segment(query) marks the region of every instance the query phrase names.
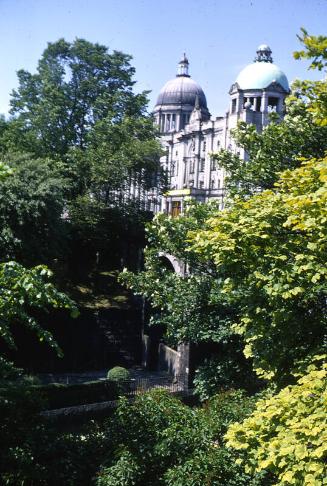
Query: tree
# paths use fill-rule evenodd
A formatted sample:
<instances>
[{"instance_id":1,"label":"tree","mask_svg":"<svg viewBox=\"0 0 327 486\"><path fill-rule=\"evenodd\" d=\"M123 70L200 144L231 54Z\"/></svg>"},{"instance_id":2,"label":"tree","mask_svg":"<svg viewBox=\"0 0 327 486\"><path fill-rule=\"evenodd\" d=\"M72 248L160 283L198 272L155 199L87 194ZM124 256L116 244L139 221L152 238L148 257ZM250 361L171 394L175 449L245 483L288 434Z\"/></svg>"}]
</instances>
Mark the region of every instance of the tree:
<instances>
[{"instance_id":1,"label":"tree","mask_svg":"<svg viewBox=\"0 0 327 486\"><path fill-rule=\"evenodd\" d=\"M322 351L326 329L326 273L325 262L327 247L325 216L327 189L326 178L327 158L319 160L310 160L294 171L285 171L274 191L266 191L245 201L235 201L232 207L209 220L210 229L196 232L189 236L194 242L193 251L198 251L203 258L214 260L216 269L221 279L220 292L226 295L230 303L236 306L237 314L233 326L234 330L242 334L246 343L245 354L253 358L255 371L264 377L288 383L291 372L300 360Z\"/></svg>"},{"instance_id":2,"label":"tree","mask_svg":"<svg viewBox=\"0 0 327 486\"><path fill-rule=\"evenodd\" d=\"M0 336L9 347L16 348L12 331L12 327L17 324L22 325L34 331L40 340L48 343L51 347L55 348L58 354L62 353L58 345L48 331L44 330L33 315L33 310L38 309L46 311L50 308L65 308L71 311L73 317L79 313L73 301L63 293L59 292L53 284L49 282L52 272L46 267L40 265L36 267L28 269L13 260L8 262L0 262ZM0 165L0 171L1 189L7 181L12 179L15 173L10 167L1 162ZM1 366L6 363L1 359Z\"/></svg>"},{"instance_id":3,"label":"tree","mask_svg":"<svg viewBox=\"0 0 327 486\"><path fill-rule=\"evenodd\" d=\"M293 308L286 312L287 319L283 324L285 335L297 334L297 338L284 349L284 363L288 355L297 356L297 384L282 388L277 394L273 394L258 402L254 413L242 423L233 424L227 432L228 445L241 453L245 471L251 472L265 470L275 475L275 484L281 485L298 484L313 485L324 484L326 476L326 427L325 412L327 373L326 368L326 354L321 354L326 346L326 240L327 159L319 160L311 159L294 172L285 172L273 195L276 216L281 215L281 200L288 217L282 227L291 230L292 237L285 243L274 241L281 248L274 257L278 267L268 276L267 270L272 262L269 256L264 276L260 267L257 275L259 288L266 287L277 313L278 300L281 305L281 313L285 310L279 298L292 301ZM308 98L308 108L316 124L323 127L327 125L327 81L314 83L303 83L302 88ZM294 54L297 58L305 57L313 59L311 67L320 69L327 64L327 38L311 36L302 28L304 50ZM264 356L265 352L257 342L258 332L263 336L264 330L250 319L243 319L244 330L246 326L251 353L252 342L258 355ZM269 345L283 342L281 336L277 339L280 327L277 319L268 331ZM287 247L296 234L298 247ZM284 259L285 265L283 269L277 262ZM296 324L294 318L300 306L302 314L298 313ZM297 302L297 295L302 295L302 302ZM271 244L264 243L265 251ZM270 374L276 379L276 370ZM282 256L287 248L287 258ZM274 362L274 356L268 358ZM320 314L320 304L323 310Z\"/></svg>"},{"instance_id":4,"label":"tree","mask_svg":"<svg viewBox=\"0 0 327 486\"><path fill-rule=\"evenodd\" d=\"M44 266L39 266L29 269L27 269L15 262L8 262L6 263L0 263L0 310L1 317L0 336L6 343L10 347L15 347L12 331L12 326L19 324L24 326L35 332L40 342L44 341L52 347L60 354L62 353L58 345L48 331L44 330L33 315L33 309L41 309L46 311L52 308L65 308L71 311L72 316L76 316L78 312L72 300L62 293L57 290L53 284L48 281L53 274Z\"/></svg>"},{"instance_id":5,"label":"tree","mask_svg":"<svg viewBox=\"0 0 327 486\"><path fill-rule=\"evenodd\" d=\"M307 31L303 28L301 29L302 35L297 36L304 46L304 49L293 54L296 59L311 59L311 64L309 69L317 69L320 71L327 68L327 36L315 36L309 35ZM314 82L304 81L300 86L304 95L309 103L309 111L312 113L315 123L320 126L327 126L327 84L326 79Z\"/></svg>"},{"instance_id":6,"label":"tree","mask_svg":"<svg viewBox=\"0 0 327 486\"><path fill-rule=\"evenodd\" d=\"M88 133L97 121L109 116L113 119L118 116L123 117L126 112L135 110L135 100L140 113L139 97L132 92L134 70L129 63L131 57L115 50L111 55L107 48L98 44L93 44L82 39L76 39L72 44L61 39L54 43L49 43L38 64L37 73L32 74L24 70L18 71L19 87L12 92L11 113L16 116L16 128L22 136L23 149L35 153L39 156L61 156L66 155L70 147L86 148Z\"/></svg>"},{"instance_id":7,"label":"tree","mask_svg":"<svg viewBox=\"0 0 327 486\"><path fill-rule=\"evenodd\" d=\"M226 435L227 445L241 454L237 462L244 464L246 472L250 474L264 470L274 474L278 485L321 485L325 483L327 471L326 466L327 445L326 414L325 405L327 397L327 365L311 365L304 376L299 379L297 384L283 388L278 394L259 400L252 415L241 423L236 423L231 425Z\"/></svg>"},{"instance_id":8,"label":"tree","mask_svg":"<svg viewBox=\"0 0 327 486\"><path fill-rule=\"evenodd\" d=\"M217 164L226 170L225 188L228 198L232 200L235 196L248 197L260 191L273 188L278 179L280 171L299 167L302 158L317 157L323 157L327 148L327 128L316 125L313 121L313 114L308 110L308 106L300 93L300 85L303 89L303 84L298 83L293 86L295 91L286 100L287 113L282 121L272 116L271 122L261 133L257 132L255 126L240 122L233 132L233 136L238 146L246 151L249 160L245 161L238 156L224 149L212 155Z\"/></svg>"},{"instance_id":9,"label":"tree","mask_svg":"<svg viewBox=\"0 0 327 486\"><path fill-rule=\"evenodd\" d=\"M198 251L193 251L190 241L186 235L191 232L198 232L205 227L210 227L207 223L208 218L220 213L215 204L207 205L194 203L190 201L184 214L177 218L172 218L164 214L157 215L152 223L147 226L148 246L145 251L145 270L136 274L126 271L120 274L120 278L134 293L143 295L151 303L152 313L149 325L161 325L165 329L165 340L173 346L186 341L202 345L214 344L207 353L207 361L197 376L196 388L203 400L221 388L236 387L254 388L258 384L252 371L250 361L245 359L242 352L242 339L231 329L237 315L237 308L220 289L222 278L216 270L214 263L211 259L199 257ZM172 271L164 257L165 254L173 255L181 260L188 268L188 273L182 276ZM210 385L206 385L212 374L215 378Z\"/></svg>"},{"instance_id":10,"label":"tree","mask_svg":"<svg viewBox=\"0 0 327 486\"><path fill-rule=\"evenodd\" d=\"M11 101L11 119L0 128L0 144L4 155L13 158L12 153L22 154L30 174L48 173L49 188L56 178L60 178L57 189L53 188L52 202L41 200L45 204L43 212L55 217L56 210L54 200L56 195L66 218L64 222L57 218L52 219L44 232L44 221L29 237L44 235L42 247L55 258L57 249L65 256L67 246L71 246L74 253L78 244L84 247L89 246L88 254L102 251L103 241L120 220L119 232L125 235L128 222L134 218L133 230L139 232L146 215L146 191L151 187L163 187L165 181L159 165L160 145L156 138L157 133L151 118L146 112L147 96L145 92L137 94L133 91L135 70L130 64L131 56L115 51L111 53L107 47L80 39L70 43L61 39L48 45L41 57L35 75L23 70L18 72L19 87L13 91ZM57 244L62 228L70 231L66 247L62 240ZM82 242L80 236L81 220L88 236ZM16 250L20 242L26 258L24 238L18 234ZM20 169L15 179L23 181L27 176ZM95 226L101 231L92 238L92 231ZM44 261L45 254L38 253L39 260ZM29 206L40 205L31 199ZM49 172L50 168L54 170L55 178ZM16 225L15 230L25 230ZM12 230L12 240L17 236ZM25 216L29 212L25 206ZM120 218L115 217L120 210ZM22 252L17 254L20 259Z\"/></svg>"},{"instance_id":11,"label":"tree","mask_svg":"<svg viewBox=\"0 0 327 486\"><path fill-rule=\"evenodd\" d=\"M66 197L70 187L68 179L63 175L63 168L49 159L36 159L29 155L7 154L3 159L10 168L11 176L4 179L1 184L0 199L0 259L5 260L14 258L29 265L42 262L47 263L64 253L66 224L62 218L64 212Z\"/></svg>"},{"instance_id":12,"label":"tree","mask_svg":"<svg viewBox=\"0 0 327 486\"><path fill-rule=\"evenodd\" d=\"M94 44L82 39L76 39L72 44L61 39L54 43L49 43L38 64L37 73L33 74L23 70L18 71L19 87L12 92L11 107L12 118L3 134L3 144L9 148L31 153L38 157L49 157L62 160L68 164L67 171L75 182L75 189L79 194L90 188L94 194L105 193L104 199L108 199L108 191L122 190L126 180L134 176L137 184L143 187L145 173L158 170L159 143L155 141L156 132L151 119L146 112L147 97L145 92L136 95L133 91L135 69L130 64L131 56L115 51L110 54L105 46Z\"/></svg>"}]
</instances>

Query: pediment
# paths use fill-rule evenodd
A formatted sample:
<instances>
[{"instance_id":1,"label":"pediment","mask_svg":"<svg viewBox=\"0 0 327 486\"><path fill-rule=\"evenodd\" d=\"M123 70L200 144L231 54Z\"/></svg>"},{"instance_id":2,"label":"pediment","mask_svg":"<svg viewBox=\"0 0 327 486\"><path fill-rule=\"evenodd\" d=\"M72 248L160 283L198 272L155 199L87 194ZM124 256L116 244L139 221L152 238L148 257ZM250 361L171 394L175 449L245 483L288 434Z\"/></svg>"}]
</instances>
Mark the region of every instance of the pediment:
<instances>
[{"instance_id":1,"label":"pediment","mask_svg":"<svg viewBox=\"0 0 327 486\"><path fill-rule=\"evenodd\" d=\"M229 94L233 94L239 91L240 89L240 87L238 83L236 82L237 83L233 83L231 86L230 91L229 89Z\"/></svg>"},{"instance_id":2,"label":"pediment","mask_svg":"<svg viewBox=\"0 0 327 486\"><path fill-rule=\"evenodd\" d=\"M287 92L281 85L281 84L275 81L271 83L266 89L267 90L275 91L276 92L283 93Z\"/></svg>"}]
</instances>

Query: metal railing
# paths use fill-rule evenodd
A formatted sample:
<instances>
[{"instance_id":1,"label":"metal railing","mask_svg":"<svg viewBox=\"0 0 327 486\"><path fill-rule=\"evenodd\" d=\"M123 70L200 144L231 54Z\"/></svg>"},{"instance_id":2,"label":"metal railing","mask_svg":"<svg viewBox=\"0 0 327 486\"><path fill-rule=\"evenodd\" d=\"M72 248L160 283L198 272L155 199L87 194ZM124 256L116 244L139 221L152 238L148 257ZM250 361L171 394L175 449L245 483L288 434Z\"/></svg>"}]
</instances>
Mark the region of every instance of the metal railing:
<instances>
[{"instance_id":1,"label":"metal railing","mask_svg":"<svg viewBox=\"0 0 327 486\"><path fill-rule=\"evenodd\" d=\"M174 377L167 376L167 377L164 376L152 378L144 377L146 378L135 378L122 383L122 387L123 393L127 396L132 397L146 392L150 390L157 389L162 389L167 391L171 393L181 393L185 392L188 388L188 381L186 375L178 375Z\"/></svg>"}]
</instances>

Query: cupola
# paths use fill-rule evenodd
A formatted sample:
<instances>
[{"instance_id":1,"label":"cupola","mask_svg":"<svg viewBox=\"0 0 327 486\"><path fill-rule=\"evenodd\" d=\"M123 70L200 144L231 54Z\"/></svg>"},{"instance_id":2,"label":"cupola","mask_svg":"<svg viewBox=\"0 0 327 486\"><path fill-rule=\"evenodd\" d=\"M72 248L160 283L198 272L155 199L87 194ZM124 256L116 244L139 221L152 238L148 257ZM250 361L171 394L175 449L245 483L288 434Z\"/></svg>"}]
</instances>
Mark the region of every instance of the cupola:
<instances>
[{"instance_id":1,"label":"cupola","mask_svg":"<svg viewBox=\"0 0 327 486\"><path fill-rule=\"evenodd\" d=\"M201 112L203 119L206 120L210 118L210 114L208 110L206 98L201 86L192 79L189 73L189 62L184 52L184 54L178 65L176 77L165 84L159 93L153 113L156 121L162 133L167 133L182 130L188 123L192 112L197 102Z\"/></svg>"}]
</instances>

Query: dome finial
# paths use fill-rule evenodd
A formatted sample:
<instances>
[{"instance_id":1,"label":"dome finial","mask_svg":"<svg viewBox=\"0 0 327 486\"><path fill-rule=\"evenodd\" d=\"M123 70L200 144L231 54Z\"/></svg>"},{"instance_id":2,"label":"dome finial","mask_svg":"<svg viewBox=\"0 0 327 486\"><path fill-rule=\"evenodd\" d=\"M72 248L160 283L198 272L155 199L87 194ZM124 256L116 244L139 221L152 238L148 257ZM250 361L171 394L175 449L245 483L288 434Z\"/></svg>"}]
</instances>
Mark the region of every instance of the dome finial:
<instances>
[{"instance_id":1,"label":"dome finial","mask_svg":"<svg viewBox=\"0 0 327 486\"><path fill-rule=\"evenodd\" d=\"M188 74L189 62L185 53L184 53L182 58L178 65L177 77L178 76L183 76L190 77L189 72Z\"/></svg>"},{"instance_id":2,"label":"dome finial","mask_svg":"<svg viewBox=\"0 0 327 486\"><path fill-rule=\"evenodd\" d=\"M261 44L258 48L256 52L257 54L256 59L255 57L254 62L266 62L273 63L272 55L271 57L272 52L270 48L267 44Z\"/></svg>"}]
</instances>

